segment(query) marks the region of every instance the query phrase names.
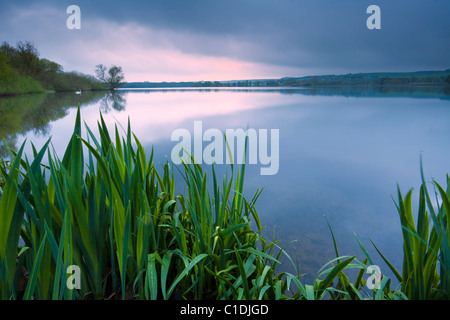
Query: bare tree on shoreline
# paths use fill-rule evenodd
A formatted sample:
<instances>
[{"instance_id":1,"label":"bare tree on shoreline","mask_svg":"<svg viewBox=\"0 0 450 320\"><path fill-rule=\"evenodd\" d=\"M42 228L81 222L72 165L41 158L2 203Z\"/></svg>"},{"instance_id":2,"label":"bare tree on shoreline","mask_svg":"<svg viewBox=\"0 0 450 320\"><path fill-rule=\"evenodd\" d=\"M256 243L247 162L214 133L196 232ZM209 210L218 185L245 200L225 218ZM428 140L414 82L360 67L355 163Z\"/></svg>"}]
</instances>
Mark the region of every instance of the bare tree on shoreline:
<instances>
[{"instance_id":1,"label":"bare tree on shoreline","mask_svg":"<svg viewBox=\"0 0 450 320\"><path fill-rule=\"evenodd\" d=\"M108 85L111 90L112 90L123 84L125 78L124 75L122 68L119 66L114 65L112 66L108 69L105 65L99 63L96 67L95 73L97 78L101 81Z\"/></svg>"}]
</instances>

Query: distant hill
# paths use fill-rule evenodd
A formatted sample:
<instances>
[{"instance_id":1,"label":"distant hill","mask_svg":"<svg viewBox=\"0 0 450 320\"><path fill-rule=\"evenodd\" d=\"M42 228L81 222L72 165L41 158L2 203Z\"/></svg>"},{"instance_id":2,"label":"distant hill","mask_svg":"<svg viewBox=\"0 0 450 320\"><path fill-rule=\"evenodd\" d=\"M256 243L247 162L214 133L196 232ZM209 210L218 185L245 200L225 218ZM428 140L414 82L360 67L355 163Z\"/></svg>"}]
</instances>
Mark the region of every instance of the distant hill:
<instances>
[{"instance_id":1,"label":"distant hill","mask_svg":"<svg viewBox=\"0 0 450 320\"><path fill-rule=\"evenodd\" d=\"M430 71L402 72L356 73L352 73L341 75L324 75L297 77L286 77L278 79L263 79L241 80L219 81L183 82L132 82L126 83L120 88L169 88L192 87L312 87L355 86L450 86L450 69L443 71Z\"/></svg>"}]
</instances>

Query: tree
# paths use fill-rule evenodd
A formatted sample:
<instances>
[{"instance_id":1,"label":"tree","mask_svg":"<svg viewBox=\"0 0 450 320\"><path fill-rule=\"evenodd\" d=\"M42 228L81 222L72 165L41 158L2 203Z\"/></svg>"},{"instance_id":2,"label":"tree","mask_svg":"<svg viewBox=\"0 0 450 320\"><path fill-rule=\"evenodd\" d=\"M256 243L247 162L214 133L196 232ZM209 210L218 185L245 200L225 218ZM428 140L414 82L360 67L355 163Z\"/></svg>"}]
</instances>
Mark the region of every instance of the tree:
<instances>
[{"instance_id":1,"label":"tree","mask_svg":"<svg viewBox=\"0 0 450 320\"><path fill-rule=\"evenodd\" d=\"M0 51L0 83L4 80L5 80L13 76L14 72L10 65L8 63L8 59L7 55Z\"/></svg>"},{"instance_id":2,"label":"tree","mask_svg":"<svg viewBox=\"0 0 450 320\"><path fill-rule=\"evenodd\" d=\"M27 41L25 42L18 42L17 47L17 56L16 54L17 62L16 60L17 66L21 73L30 76L35 76L37 73L39 61L39 53L38 51L32 42Z\"/></svg>"},{"instance_id":3,"label":"tree","mask_svg":"<svg viewBox=\"0 0 450 320\"><path fill-rule=\"evenodd\" d=\"M44 58L45 59L40 59L38 66L39 72L50 73L59 73L63 72L63 67L57 63Z\"/></svg>"},{"instance_id":4,"label":"tree","mask_svg":"<svg viewBox=\"0 0 450 320\"><path fill-rule=\"evenodd\" d=\"M95 73L97 78L101 81L108 85L110 88L112 90L124 83L124 78L125 80L124 74L121 67L113 65L109 69L105 66L102 64L100 64L96 66L96 68Z\"/></svg>"},{"instance_id":5,"label":"tree","mask_svg":"<svg viewBox=\"0 0 450 320\"><path fill-rule=\"evenodd\" d=\"M11 58L11 57L15 57L17 54L17 50L8 43L9 42L4 41L0 47L0 52L4 53L7 56Z\"/></svg>"}]
</instances>

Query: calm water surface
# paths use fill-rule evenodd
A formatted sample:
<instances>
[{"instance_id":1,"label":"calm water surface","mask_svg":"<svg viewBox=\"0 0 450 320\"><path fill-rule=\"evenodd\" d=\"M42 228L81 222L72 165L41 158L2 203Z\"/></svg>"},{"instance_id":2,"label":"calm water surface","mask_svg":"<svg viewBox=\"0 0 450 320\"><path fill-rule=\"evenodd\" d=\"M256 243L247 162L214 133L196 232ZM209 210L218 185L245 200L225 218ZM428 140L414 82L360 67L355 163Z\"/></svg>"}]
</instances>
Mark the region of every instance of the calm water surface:
<instances>
[{"instance_id":1,"label":"calm water surface","mask_svg":"<svg viewBox=\"0 0 450 320\"><path fill-rule=\"evenodd\" d=\"M242 128L267 129L279 129L280 135L279 171L276 175L264 176L259 174L260 164L247 166L245 191L250 198L258 188L265 187L257 205L266 238L276 237L293 257L297 257L301 271L311 280L322 265L334 257L332 241L326 220L332 225L341 255L355 255L363 261L354 233L358 236L382 271L389 272L370 244L369 236L394 265L401 269L401 232L398 215L392 196L396 197L397 183L404 193L414 186L416 199L420 185L419 162L422 153L426 178L435 179L445 186L445 175L450 172L450 102L448 94L410 91L398 93L322 91L266 89L248 90L244 89L146 90L121 91L115 96L101 92L76 95L72 93L30 96L0 99L0 136L5 137L9 144L18 147L26 138L39 148L51 136L54 148L61 157L72 132L77 104L82 105L82 119L95 132L100 110L112 131L115 123L126 129L129 117L133 131L148 151L154 146L157 161L162 163L170 159L170 153L176 142L171 141L172 130L185 128L192 132L195 120L203 121L203 129L216 128L221 130ZM294 271L285 258L282 267L283 271Z\"/></svg>"}]
</instances>

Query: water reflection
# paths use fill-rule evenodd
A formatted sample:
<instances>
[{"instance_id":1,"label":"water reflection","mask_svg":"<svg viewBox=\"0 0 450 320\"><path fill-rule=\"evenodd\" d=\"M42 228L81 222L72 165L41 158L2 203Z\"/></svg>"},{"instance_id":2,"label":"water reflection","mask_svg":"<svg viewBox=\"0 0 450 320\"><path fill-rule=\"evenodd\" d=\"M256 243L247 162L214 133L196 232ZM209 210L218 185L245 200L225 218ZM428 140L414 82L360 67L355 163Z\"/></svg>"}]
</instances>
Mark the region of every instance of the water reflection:
<instances>
[{"instance_id":1,"label":"water reflection","mask_svg":"<svg viewBox=\"0 0 450 320\"><path fill-rule=\"evenodd\" d=\"M400 98L435 98L450 100L450 87L438 87L434 86L424 87L403 86L399 87L389 86L385 87L383 86L353 87L324 87L296 89L292 88L284 89L279 93L286 94L299 94L315 96L334 96L357 97L370 97L377 98L381 97Z\"/></svg>"},{"instance_id":2,"label":"water reflection","mask_svg":"<svg viewBox=\"0 0 450 320\"><path fill-rule=\"evenodd\" d=\"M97 103L105 97L105 91L93 91L89 92L85 92L81 95L77 95L73 93L33 94L5 97L0 98L0 139L5 139L9 147L13 149L17 149L18 135L26 135L30 133L35 137L42 138L48 137L51 133L50 123L66 117L69 113L70 109L75 107L79 104L84 107ZM0 156L3 157L7 156L3 141L0 146ZM125 103L122 98L122 110L125 110ZM118 108L117 104L113 104L113 108ZM105 105L110 105L109 100Z\"/></svg>"},{"instance_id":3,"label":"water reflection","mask_svg":"<svg viewBox=\"0 0 450 320\"><path fill-rule=\"evenodd\" d=\"M328 217L336 236L341 254L359 254L359 248L353 235L355 231L369 251L372 246L365 235L370 235L377 245L394 265L401 268L401 231L391 194L395 194L397 182L404 191L412 187L419 188L419 156L423 151L427 178L436 178L440 184L449 170L450 148L446 140L450 133L449 91L443 88L404 88L395 90L384 88L296 89L290 88L178 89L122 90L115 92L83 92L82 97L72 93L45 95L29 95L12 98L0 98L0 134L12 147L20 145L25 137L39 148L51 136L57 154L63 153L71 135L78 103L82 106L82 119L95 133L100 110L103 114L106 124L112 131L116 122L119 128L126 128L130 117L132 130L147 150L155 147L155 161L169 160L171 149L175 144L170 139L173 129L185 128L193 132L193 120L202 120L204 131L210 128L224 130L229 128L280 129L280 170L276 176L259 176L259 166L247 166L246 171L246 195L253 194L257 188L266 187L257 204L262 223L267 226L263 234L270 239L274 225L276 237L286 244L292 240L298 240L290 253L298 256L303 273L313 273L335 255L324 215ZM372 248L371 256L374 260L377 255ZM226 169L217 167L217 173ZM290 266L286 260L282 267Z\"/></svg>"},{"instance_id":4,"label":"water reflection","mask_svg":"<svg viewBox=\"0 0 450 320\"><path fill-rule=\"evenodd\" d=\"M51 132L49 124L68 115L70 109L76 107L79 103L82 108L92 105L98 105L98 109L105 115L114 110L116 116L113 120L126 124L129 115L124 113L127 107L127 97L129 92L136 93L151 94L153 104L149 104L147 98L137 98L141 95L132 95L133 115L139 110L139 117L135 117L132 122L137 129L140 127L148 129L153 126L159 127L163 129L165 125L175 124L179 126L187 120L209 116L226 114L256 108L264 108L276 105L278 101L277 94L291 96L299 95L307 97L319 96L356 97L394 97L450 99L450 88L446 87L364 87L316 88L253 88L189 88L139 89L108 91L86 91L79 95L72 93L32 94L9 97L0 97L0 139L5 138L11 147L16 148L17 135L24 135L29 132L38 137L48 137ZM152 142L162 135L156 131L151 133L143 132L148 137L153 137ZM179 93L183 95L168 96L164 93ZM288 105L299 99L285 100ZM92 116L97 120L99 112L95 112ZM246 93L259 93L248 97ZM95 125L96 120L90 123Z\"/></svg>"},{"instance_id":5,"label":"water reflection","mask_svg":"<svg viewBox=\"0 0 450 320\"><path fill-rule=\"evenodd\" d=\"M108 91L101 101L100 106L100 110L105 114L111 111L111 109L115 110L116 111L123 111L126 109L126 105L127 103L126 98L127 92L125 91Z\"/></svg>"},{"instance_id":6,"label":"water reflection","mask_svg":"<svg viewBox=\"0 0 450 320\"><path fill-rule=\"evenodd\" d=\"M147 94L158 92L166 93L171 92L180 92L184 93L188 92L211 93L211 92L256 93L266 92L267 93L276 93L289 95L298 94L312 96L334 96L357 97L398 97L421 98L429 98L450 99L450 86L443 87L435 86L422 87L418 86L362 86L354 87L348 86L346 87L300 87L302 88L294 87L245 87L229 88L225 87L209 88L200 88L196 87L190 88L148 88L126 89L118 89L119 91L130 92L141 92Z\"/></svg>"}]
</instances>

